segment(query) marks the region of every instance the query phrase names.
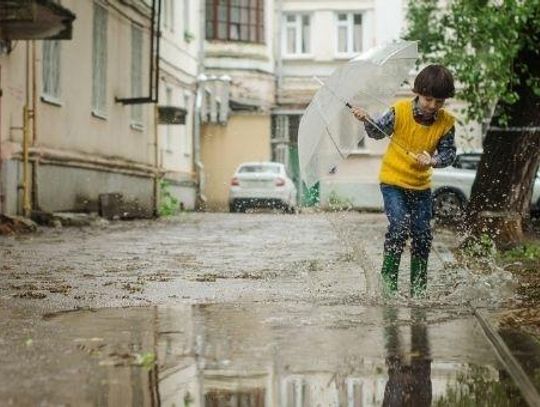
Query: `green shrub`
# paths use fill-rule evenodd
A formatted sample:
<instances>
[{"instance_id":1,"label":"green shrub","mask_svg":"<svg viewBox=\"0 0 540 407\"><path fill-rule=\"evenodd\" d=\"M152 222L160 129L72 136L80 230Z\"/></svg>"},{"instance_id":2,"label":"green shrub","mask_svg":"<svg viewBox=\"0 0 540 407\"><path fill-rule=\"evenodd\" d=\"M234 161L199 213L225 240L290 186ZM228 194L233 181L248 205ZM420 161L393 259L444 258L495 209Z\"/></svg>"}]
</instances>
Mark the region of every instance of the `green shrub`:
<instances>
[{"instance_id":1,"label":"green shrub","mask_svg":"<svg viewBox=\"0 0 540 407\"><path fill-rule=\"evenodd\" d=\"M165 180L160 180L160 197L159 216L173 216L178 214L181 210L181 204L179 200L173 196L170 190L170 183Z\"/></svg>"}]
</instances>

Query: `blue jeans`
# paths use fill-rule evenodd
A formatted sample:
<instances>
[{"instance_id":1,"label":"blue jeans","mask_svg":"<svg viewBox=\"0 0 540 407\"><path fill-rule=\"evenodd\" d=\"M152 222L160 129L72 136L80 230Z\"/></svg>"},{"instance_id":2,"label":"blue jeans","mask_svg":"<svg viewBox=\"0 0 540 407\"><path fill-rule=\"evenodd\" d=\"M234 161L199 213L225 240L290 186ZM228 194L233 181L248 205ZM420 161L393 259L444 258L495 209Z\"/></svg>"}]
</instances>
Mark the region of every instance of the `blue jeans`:
<instances>
[{"instance_id":1,"label":"blue jeans","mask_svg":"<svg viewBox=\"0 0 540 407\"><path fill-rule=\"evenodd\" d=\"M406 240L410 236L412 240L411 245L411 252L412 256L420 257L424 259L428 259L431 248L432 238L430 221L432 216L432 203L431 190L412 190L385 184L381 184L381 191L383 196L385 213L389 221L388 229L385 236L384 251L401 257Z\"/></svg>"}]
</instances>

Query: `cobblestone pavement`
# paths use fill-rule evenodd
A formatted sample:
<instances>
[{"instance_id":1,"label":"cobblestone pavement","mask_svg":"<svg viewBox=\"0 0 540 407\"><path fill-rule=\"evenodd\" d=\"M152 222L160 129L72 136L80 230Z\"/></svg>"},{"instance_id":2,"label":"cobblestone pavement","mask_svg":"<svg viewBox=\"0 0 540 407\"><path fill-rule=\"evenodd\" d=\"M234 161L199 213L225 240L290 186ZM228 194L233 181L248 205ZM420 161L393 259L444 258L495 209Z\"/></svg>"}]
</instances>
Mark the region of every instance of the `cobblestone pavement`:
<instances>
[{"instance_id":1,"label":"cobblestone pavement","mask_svg":"<svg viewBox=\"0 0 540 407\"><path fill-rule=\"evenodd\" d=\"M264 213L258 214L188 213L170 220L121 222L99 227L55 229L46 229L37 234L0 239L0 302L12 304L31 304L48 311L86 307L105 307L186 302L273 301L348 302L380 302L379 271L386 220L382 214L343 213L286 215ZM505 294L496 290L472 291L467 295L455 289L465 282L470 289L471 277L463 270L455 269L450 248L458 243L454 235L443 230L435 231L434 249L430 261L430 299L459 304L488 295L495 302ZM400 277L401 292L405 298L408 288L408 256L405 252ZM483 280L479 286L486 288Z\"/></svg>"},{"instance_id":2,"label":"cobblestone pavement","mask_svg":"<svg viewBox=\"0 0 540 407\"><path fill-rule=\"evenodd\" d=\"M171 353L169 335L176 332L186 348L178 349L178 363L182 364L188 356L197 354L202 331L216 329L211 341L217 370L226 369L231 360L229 335L247 334L233 340L242 343L260 328L262 343L246 342L244 355L237 358L248 366L259 354L267 355L264 363L276 363L269 352L275 346L285 346L309 371L309 356L324 352L332 363L323 369L339 374L342 364L367 357L362 352L371 348L379 359L363 365L374 382L382 380L384 341L378 338L388 316L381 306L399 306L405 314L398 320L408 326L416 319L408 311L420 306L433 314L421 318L433 325L434 344L443 365L447 360L488 364L491 370L496 363L474 324L467 312L471 304L497 304L507 296L507 273L495 273L482 277L472 275L454 264L450 248L458 243L455 235L445 230L436 230L433 255L430 261L429 297L419 302L408 299L407 254L404 258L400 279L401 295L389 302L381 298L378 277L386 221L383 215L345 212L291 215L265 213L245 214L188 213L174 219L112 223L101 227L45 229L34 235L0 238L0 359L0 405L34 405L47 400L53 405L76 404L80 391L93 400L90 404L115 405L95 397L103 392L104 383L124 395L123 382L107 367L122 366L128 378L134 362L138 367L145 343ZM354 345L354 355L337 354L368 332L365 343ZM321 337L302 349L295 340L296 328L304 339ZM448 347L446 329L454 331L461 348ZM70 382L76 379L89 385L72 393ZM162 328L159 324L177 324L188 320L191 327ZM140 312L116 307L149 306L161 307L142 307ZM473 347L482 347L484 353L476 354ZM287 375L288 366L284 365L280 375ZM279 330L263 331L276 324ZM170 359L159 356L164 362L164 369ZM329 330L336 333L327 338Z\"/></svg>"}]
</instances>

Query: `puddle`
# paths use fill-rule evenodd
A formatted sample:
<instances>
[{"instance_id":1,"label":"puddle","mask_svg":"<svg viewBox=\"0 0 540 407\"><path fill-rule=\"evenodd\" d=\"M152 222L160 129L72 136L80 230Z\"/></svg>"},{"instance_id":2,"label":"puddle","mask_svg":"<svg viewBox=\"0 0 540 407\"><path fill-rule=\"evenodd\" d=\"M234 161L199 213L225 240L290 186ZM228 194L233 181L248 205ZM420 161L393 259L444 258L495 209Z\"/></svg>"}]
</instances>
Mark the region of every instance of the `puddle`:
<instances>
[{"instance_id":1,"label":"puddle","mask_svg":"<svg viewBox=\"0 0 540 407\"><path fill-rule=\"evenodd\" d=\"M292 407L325 406L446 406L463 405L516 406L524 404L508 375L503 371L473 316L455 317L455 311L450 310L297 304L293 305L239 303L235 304L206 304L165 307L131 308L76 311L47 315L42 328L55 333L55 347L47 357L33 361L33 377L9 384L2 398L16 405L85 405L118 406L123 405L168 406L247 407L274 406ZM35 335L32 346L38 348L48 339Z\"/></svg>"}]
</instances>

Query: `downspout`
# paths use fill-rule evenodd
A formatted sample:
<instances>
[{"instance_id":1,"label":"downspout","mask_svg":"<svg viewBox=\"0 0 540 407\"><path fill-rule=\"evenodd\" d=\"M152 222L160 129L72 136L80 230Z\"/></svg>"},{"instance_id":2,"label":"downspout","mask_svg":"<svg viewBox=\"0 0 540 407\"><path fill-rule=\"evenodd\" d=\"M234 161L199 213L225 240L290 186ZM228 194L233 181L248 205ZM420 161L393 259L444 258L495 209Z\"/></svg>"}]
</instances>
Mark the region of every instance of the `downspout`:
<instances>
[{"instance_id":1,"label":"downspout","mask_svg":"<svg viewBox=\"0 0 540 407\"><path fill-rule=\"evenodd\" d=\"M22 142L23 162L23 214L25 217L29 217L31 212L30 195L29 159L30 129L29 125L30 117L30 107L29 109L30 101L30 42L26 40L26 60L25 83L26 93L25 98L25 104L23 108L23 138Z\"/></svg>"},{"instance_id":2,"label":"downspout","mask_svg":"<svg viewBox=\"0 0 540 407\"><path fill-rule=\"evenodd\" d=\"M36 62L36 46L35 41L32 41L32 147L37 147L37 85ZM32 194L31 196L32 208L39 209L38 179L39 156L35 156L33 161L32 170Z\"/></svg>"},{"instance_id":3,"label":"downspout","mask_svg":"<svg viewBox=\"0 0 540 407\"><path fill-rule=\"evenodd\" d=\"M204 166L201 160L200 148L201 142L201 110L204 92L203 81L199 80L203 77L204 65L204 53L205 31L205 2L200 2L199 31L199 39L198 62L195 103L194 110L194 162L197 184L197 195L198 207L207 202L207 198L204 194Z\"/></svg>"},{"instance_id":4,"label":"downspout","mask_svg":"<svg viewBox=\"0 0 540 407\"><path fill-rule=\"evenodd\" d=\"M161 177L160 173L159 146L159 130L158 126L159 120L159 112L158 108L159 98L159 73L160 52L161 30L161 0L157 0L157 21L155 34L156 36L156 47L155 66L154 89L155 94L154 109L154 166L155 168L153 192L154 204L154 216L158 218L160 210L160 185ZM152 26L154 23L154 9L153 7L152 18ZM151 45L152 51L153 53L153 45ZM154 44L152 40L150 44ZM151 84L149 88L153 88Z\"/></svg>"},{"instance_id":5,"label":"downspout","mask_svg":"<svg viewBox=\"0 0 540 407\"><path fill-rule=\"evenodd\" d=\"M159 211L160 201L159 197L160 193L160 180L159 157L159 143L158 122L159 116L157 103L156 103L153 110L154 116L154 175L153 198L154 216L157 217L159 216Z\"/></svg>"},{"instance_id":6,"label":"downspout","mask_svg":"<svg viewBox=\"0 0 540 407\"><path fill-rule=\"evenodd\" d=\"M281 48L283 32L282 34L282 23L281 23L283 12L283 0L277 0L278 5L277 10L277 17L275 21L277 25L278 29L276 30L275 47L275 56L277 64L277 91L281 90L283 79L283 64ZM276 91L276 99L278 99L279 95ZM278 102L278 100L275 101Z\"/></svg>"}]
</instances>

